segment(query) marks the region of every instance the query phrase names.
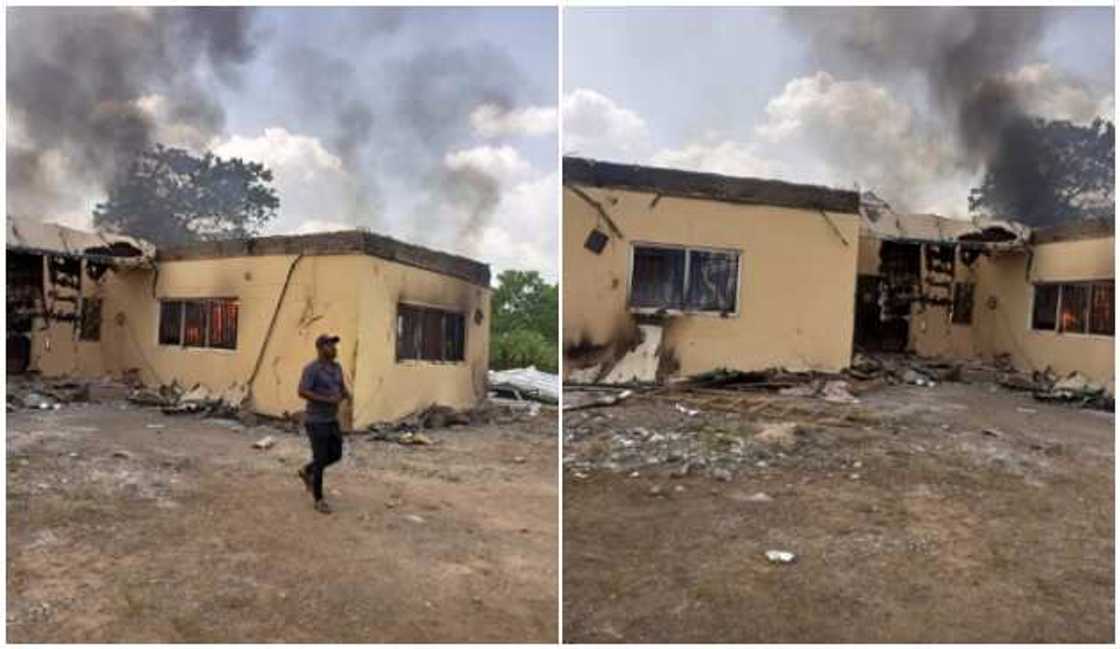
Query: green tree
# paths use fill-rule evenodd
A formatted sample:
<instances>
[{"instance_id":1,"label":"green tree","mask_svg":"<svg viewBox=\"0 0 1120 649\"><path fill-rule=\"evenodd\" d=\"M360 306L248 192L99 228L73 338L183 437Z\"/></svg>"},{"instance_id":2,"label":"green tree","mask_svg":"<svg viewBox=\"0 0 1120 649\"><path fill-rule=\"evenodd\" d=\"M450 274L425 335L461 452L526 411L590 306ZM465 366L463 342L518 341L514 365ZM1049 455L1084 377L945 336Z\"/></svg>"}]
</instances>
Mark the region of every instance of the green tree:
<instances>
[{"instance_id":1,"label":"green tree","mask_svg":"<svg viewBox=\"0 0 1120 649\"><path fill-rule=\"evenodd\" d=\"M969 198L970 211L1019 221L1030 226L1045 226L1072 219L1112 219L1114 215L1114 162L1115 136L1113 123L1098 119L1088 126L1080 126L1067 121L1050 121L1039 118L1022 117L1007 125L1000 135L1000 146L990 161L981 185L971 190Z\"/></svg>"},{"instance_id":2,"label":"green tree","mask_svg":"<svg viewBox=\"0 0 1120 649\"><path fill-rule=\"evenodd\" d=\"M499 274L492 301L491 344L491 365L495 370L534 365L542 371L558 372L558 285L546 283L537 271L506 270Z\"/></svg>"},{"instance_id":3,"label":"green tree","mask_svg":"<svg viewBox=\"0 0 1120 649\"><path fill-rule=\"evenodd\" d=\"M115 230L162 245L187 243L194 241L250 237L259 233L265 224L276 216L279 200L272 185L272 172L261 164L236 158L223 159L208 152L198 157L185 150L158 145L142 152L110 186L107 199L94 208L94 221L97 226Z\"/></svg>"}]
</instances>

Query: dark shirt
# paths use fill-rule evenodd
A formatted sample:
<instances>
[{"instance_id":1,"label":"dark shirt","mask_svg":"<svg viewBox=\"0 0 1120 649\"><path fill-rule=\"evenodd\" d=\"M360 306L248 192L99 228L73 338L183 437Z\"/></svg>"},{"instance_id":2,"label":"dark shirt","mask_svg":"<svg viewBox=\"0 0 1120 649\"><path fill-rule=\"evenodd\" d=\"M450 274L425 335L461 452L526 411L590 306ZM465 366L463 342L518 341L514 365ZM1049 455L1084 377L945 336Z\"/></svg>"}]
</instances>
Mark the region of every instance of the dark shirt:
<instances>
[{"instance_id":1,"label":"dark shirt","mask_svg":"<svg viewBox=\"0 0 1120 649\"><path fill-rule=\"evenodd\" d=\"M337 362L317 360L308 364L303 370L299 386L300 390L326 396L341 397L344 390L344 384L341 366ZM337 422L338 404L308 399L305 411L305 423L330 423Z\"/></svg>"}]
</instances>

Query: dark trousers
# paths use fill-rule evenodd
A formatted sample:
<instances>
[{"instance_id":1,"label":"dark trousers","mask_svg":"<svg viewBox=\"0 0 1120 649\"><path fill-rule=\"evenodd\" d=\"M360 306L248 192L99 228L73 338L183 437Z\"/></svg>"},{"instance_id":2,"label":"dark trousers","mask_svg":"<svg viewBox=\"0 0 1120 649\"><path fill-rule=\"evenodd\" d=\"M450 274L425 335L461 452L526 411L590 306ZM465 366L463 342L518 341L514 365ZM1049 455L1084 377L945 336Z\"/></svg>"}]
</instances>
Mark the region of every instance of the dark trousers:
<instances>
[{"instance_id":1,"label":"dark trousers","mask_svg":"<svg viewBox=\"0 0 1120 649\"><path fill-rule=\"evenodd\" d=\"M305 466L305 470L311 478L313 487L313 494L316 501L321 500L323 496L322 490L323 476L326 467L340 460L342 456L342 437L338 422L327 422L325 423L307 423L306 428L310 441L312 453L312 461Z\"/></svg>"}]
</instances>

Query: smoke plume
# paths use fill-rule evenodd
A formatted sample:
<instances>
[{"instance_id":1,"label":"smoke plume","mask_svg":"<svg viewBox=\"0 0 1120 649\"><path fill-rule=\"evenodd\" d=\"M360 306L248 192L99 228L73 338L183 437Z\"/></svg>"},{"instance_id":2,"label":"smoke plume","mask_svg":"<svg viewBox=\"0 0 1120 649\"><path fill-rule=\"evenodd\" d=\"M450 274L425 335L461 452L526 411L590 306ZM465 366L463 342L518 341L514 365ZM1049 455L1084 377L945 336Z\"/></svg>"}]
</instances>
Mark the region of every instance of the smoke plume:
<instances>
[{"instance_id":1,"label":"smoke plume","mask_svg":"<svg viewBox=\"0 0 1120 649\"><path fill-rule=\"evenodd\" d=\"M40 217L68 184L91 184L103 188L136 153L152 145L160 125L143 101L157 94L161 99L162 118L205 136L219 133L224 125L225 112L206 90L201 77L208 72L225 84L237 85L239 67L254 57L255 47L249 36L253 10L241 8L13 8L8 11L7 86L10 137L7 149L9 212Z\"/></svg>"},{"instance_id":2,"label":"smoke plume","mask_svg":"<svg viewBox=\"0 0 1120 649\"><path fill-rule=\"evenodd\" d=\"M1018 160L1038 159L1037 143L1029 141L1027 124L1031 116L1022 85L1016 83L1013 72L1037 57L1036 45L1044 33L1044 18L1053 19L1042 8L960 7L915 8L891 7L885 8L787 9L787 20L808 35L810 46L821 62L840 74L863 78L885 79L901 85L915 78L922 80L941 121L954 140L952 164L976 171ZM1019 189L1025 195L1037 190L1024 181Z\"/></svg>"}]
</instances>

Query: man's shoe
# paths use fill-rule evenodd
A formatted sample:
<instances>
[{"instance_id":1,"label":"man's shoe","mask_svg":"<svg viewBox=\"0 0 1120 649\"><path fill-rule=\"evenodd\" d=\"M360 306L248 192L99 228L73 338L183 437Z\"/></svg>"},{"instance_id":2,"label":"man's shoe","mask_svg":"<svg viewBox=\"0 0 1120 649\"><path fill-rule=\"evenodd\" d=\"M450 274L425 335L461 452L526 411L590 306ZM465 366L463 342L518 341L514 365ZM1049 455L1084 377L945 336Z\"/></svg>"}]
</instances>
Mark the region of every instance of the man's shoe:
<instances>
[{"instance_id":1,"label":"man's shoe","mask_svg":"<svg viewBox=\"0 0 1120 649\"><path fill-rule=\"evenodd\" d=\"M319 500L315 502L314 509L319 512L324 514L328 514L332 513L332 510L325 500Z\"/></svg>"},{"instance_id":2,"label":"man's shoe","mask_svg":"<svg viewBox=\"0 0 1120 649\"><path fill-rule=\"evenodd\" d=\"M300 478L304 485L306 490L310 493L314 490L312 485L311 478L305 467L301 467L297 472L298 477Z\"/></svg>"}]
</instances>

